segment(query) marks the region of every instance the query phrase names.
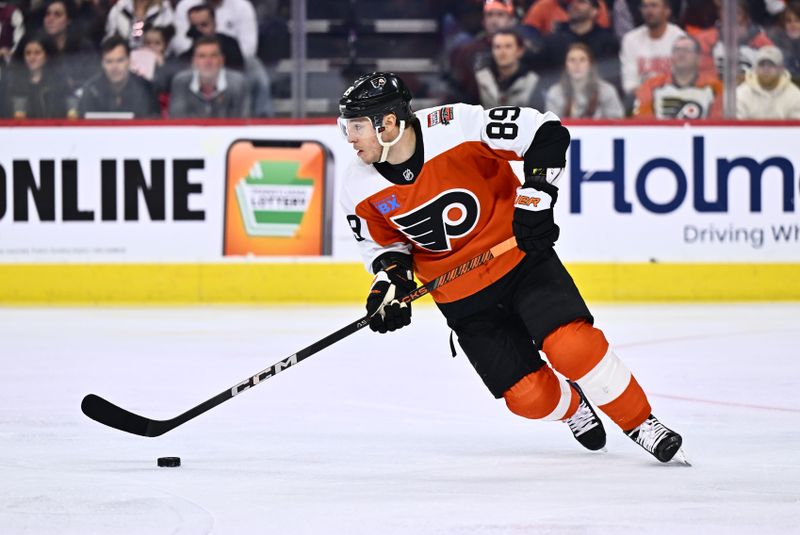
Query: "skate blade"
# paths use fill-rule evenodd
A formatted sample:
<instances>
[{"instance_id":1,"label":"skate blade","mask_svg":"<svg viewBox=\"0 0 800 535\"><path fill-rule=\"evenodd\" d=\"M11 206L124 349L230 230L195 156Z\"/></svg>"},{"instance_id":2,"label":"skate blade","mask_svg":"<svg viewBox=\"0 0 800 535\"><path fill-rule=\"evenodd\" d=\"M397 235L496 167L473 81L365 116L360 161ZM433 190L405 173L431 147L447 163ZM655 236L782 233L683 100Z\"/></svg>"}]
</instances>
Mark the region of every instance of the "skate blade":
<instances>
[{"instance_id":1,"label":"skate blade","mask_svg":"<svg viewBox=\"0 0 800 535\"><path fill-rule=\"evenodd\" d=\"M681 447L671 460L673 462L687 466L692 466L687 457L683 449Z\"/></svg>"}]
</instances>

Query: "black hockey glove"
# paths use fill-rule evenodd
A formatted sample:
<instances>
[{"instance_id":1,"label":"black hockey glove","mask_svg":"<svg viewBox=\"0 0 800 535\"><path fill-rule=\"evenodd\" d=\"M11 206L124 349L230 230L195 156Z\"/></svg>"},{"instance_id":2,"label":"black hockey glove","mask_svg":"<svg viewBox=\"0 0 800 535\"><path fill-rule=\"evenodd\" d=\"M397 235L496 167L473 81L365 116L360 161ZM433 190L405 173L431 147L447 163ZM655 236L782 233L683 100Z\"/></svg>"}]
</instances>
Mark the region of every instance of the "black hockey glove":
<instances>
[{"instance_id":1,"label":"black hockey glove","mask_svg":"<svg viewBox=\"0 0 800 535\"><path fill-rule=\"evenodd\" d=\"M373 264L373 269L380 269L374 278L366 304L367 313L370 317L369 327L374 331L384 333L398 329L411 324L411 303L402 303L401 299L417 287L413 279L413 271L411 265L411 256L399 253L387 253L378 258Z\"/></svg>"},{"instance_id":2,"label":"black hockey glove","mask_svg":"<svg viewBox=\"0 0 800 535\"><path fill-rule=\"evenodd\" d=\"M513 231L519 249L529 254L533 254L543 251L552 247L559 236L559 227L554 223L553 211L558 195L558 188L553 184L559 177L561 169L536 169L517 190L517 195L514 206Z\"/></svg>"}]
</instances>

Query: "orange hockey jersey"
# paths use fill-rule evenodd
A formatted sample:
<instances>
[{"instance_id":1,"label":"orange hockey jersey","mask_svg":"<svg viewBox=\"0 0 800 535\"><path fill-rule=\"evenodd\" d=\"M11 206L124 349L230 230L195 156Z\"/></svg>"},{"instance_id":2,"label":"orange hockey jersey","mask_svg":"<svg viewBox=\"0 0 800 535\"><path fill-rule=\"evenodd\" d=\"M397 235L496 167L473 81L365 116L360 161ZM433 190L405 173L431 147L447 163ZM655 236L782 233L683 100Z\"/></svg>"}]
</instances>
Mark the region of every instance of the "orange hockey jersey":
<instances>
[{"instance_id":1,"label":"orange hockey jersey","mask_svg":"<svg viewBox=\"0 0 800 535\"><path fill-rule=\"evenodd\" d=\"M419 121L417 150L423 150L422 167L415 173L410 167L401 172L406 184L386 179L374 165L368 165L356 158L345 176L342 195L342 204L368 270L372 272L372 263L383 253L395 251L412 255L417 278L424 284L512 236L512 222L516 189L521 183L508 162L512 160L522 160L537 131L546 121L559 121L552 112L542 113L531 108L503 107L486 110L479 106L453 104L415 112ZM515 249L441 287L431 294L438 303L450 303L472 295L503 277L522 260L524 252Z\"/></svg>"}]
</instances>

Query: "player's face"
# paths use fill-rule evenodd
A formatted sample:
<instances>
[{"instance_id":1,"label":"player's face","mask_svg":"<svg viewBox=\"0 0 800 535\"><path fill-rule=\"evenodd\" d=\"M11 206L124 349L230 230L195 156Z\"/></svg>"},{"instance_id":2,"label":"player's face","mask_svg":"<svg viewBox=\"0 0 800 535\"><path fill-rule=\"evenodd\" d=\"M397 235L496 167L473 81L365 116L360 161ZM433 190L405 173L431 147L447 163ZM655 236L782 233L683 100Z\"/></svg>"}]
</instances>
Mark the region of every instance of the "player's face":
<instances>
[{"instance_id":1,"label":"player's face","mask_svg":"<svg viewBox=\"0 0 800 535\"><path fill-rule=\"evenodd\" d=\"M575 49L569 52L566 58L566 70L569 77L575 80L585 80L588 75L590 67L590 61L588 55L583 50Z\"/></svg>"},{"instance_id":2,"label":"player's face","mask_svg":"<svg viewBox=\"0 0 800 535\"><path fill-rule=\"evenodd\" d=\"M516 39L513 35L499 34L492 39L492 55L498 67L507 67L516 64L522 56L523 50L518 44Z\"/></svg>"},{"instance_id":3,"label":"player's face","mask_svg":"<svg viewBox=\"0 0 800 535\"><path fill-rule=\"evenodd\" d=\"M118 84L123 83L127 80L128 76L130 63L128 55L125 48L120 45L105 53L102 58L102 68L108 80L112 83Z\"/></svg>"},{"instance_id":4,"label":"player's face","mask_svg":"<svg viewBox=\"0 0 800 535\"><path fill-rule=\"evenodd\" d=\"M364 163L371 164L379 161L382 149L378 141L375 129L369 119L364 117L348 119L339 118L338 122L347 141L357 151L357 155Z\"/></svg>"}]
</instances>

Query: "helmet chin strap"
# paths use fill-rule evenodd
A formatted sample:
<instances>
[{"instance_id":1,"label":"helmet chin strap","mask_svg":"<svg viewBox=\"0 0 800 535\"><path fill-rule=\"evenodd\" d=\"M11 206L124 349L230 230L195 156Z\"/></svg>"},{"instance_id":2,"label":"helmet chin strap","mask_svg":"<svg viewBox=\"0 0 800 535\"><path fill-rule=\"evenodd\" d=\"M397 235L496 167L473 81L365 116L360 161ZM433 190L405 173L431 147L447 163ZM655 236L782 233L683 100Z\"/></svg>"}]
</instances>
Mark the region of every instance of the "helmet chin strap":
<instances>
[{"instance_id":1,"label":"helmet chin strap","mask_svg":"<svg viewBox=\"0 0 800 535\"><path fill-rule=\"evenodd\" d=\"M390 147L396 144L401 138L404 132L405 126L405 121L400 119L399 124L399 132L397 136L393 141L389 142L384 142L382 139L381 132L375 132L379 143L383 148L380 159L378 163L384 163L387 159Z\"/></svg>"}]
</instances>

